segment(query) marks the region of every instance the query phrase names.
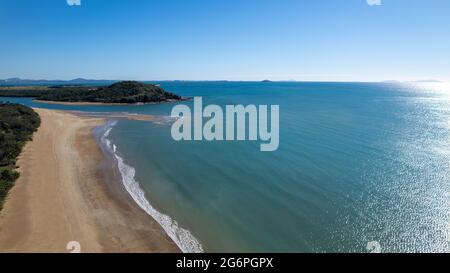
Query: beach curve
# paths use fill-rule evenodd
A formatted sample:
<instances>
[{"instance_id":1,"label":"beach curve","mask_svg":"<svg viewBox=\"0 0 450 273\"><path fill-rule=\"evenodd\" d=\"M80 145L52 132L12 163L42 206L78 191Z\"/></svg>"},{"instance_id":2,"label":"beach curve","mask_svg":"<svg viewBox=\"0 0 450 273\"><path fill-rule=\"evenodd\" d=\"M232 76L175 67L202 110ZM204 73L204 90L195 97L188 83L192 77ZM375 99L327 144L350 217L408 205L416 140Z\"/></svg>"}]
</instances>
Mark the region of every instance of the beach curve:
<instances>
[{"instance_id":1,"label":"beach curve","mask_svg":"<svg viewBox=\"0 0 450 273\"><path fill-rule=\"evenodd\" d=\"M5 252L70 252L65 248L70 241L80 242L81 252L180 252L179 248L168 236L157 222L146 214L127 194L119 183L110 182L115 178L107 174L112 173L105 161L99 146L92 133L93 128L105 123L105 119L80 117L63 111L35 109L41 117L42 123L31 142L27 143L18 161L21 175L10 193L0 214L0 251Z\"/></svg>"}]
</instances>

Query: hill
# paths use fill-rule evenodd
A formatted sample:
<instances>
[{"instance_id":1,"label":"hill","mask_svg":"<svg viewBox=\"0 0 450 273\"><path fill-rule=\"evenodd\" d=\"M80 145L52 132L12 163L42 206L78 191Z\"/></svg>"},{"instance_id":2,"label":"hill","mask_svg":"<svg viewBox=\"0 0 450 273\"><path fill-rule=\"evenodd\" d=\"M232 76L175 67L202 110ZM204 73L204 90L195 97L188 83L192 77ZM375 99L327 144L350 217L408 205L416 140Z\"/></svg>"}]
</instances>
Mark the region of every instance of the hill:
<instances>
[{"instance_id":1,"label":"hill","mask_svg":"<svg viewBox=\"0 0 450 273\"><path fill-rule=\"evenodd\" d=\"M31 79L24 79L16 77L15 78L1 79L0 80L0 86L29 85L29 86L34 85L56 85L83 84L87 85L92 84L98 85L103 84L111 84L117 81L109 80L100 80L90 79L78 78L70 80L53 80L37 79L39 80Z\"/></svg>"},{"instance_id":2,"label":"hill","mask_svg":"<svg viewBox=\"0 0 450 273\"><path fill-rule=\"evenodd\" d=\"M123 81L107 86L88 86L70 85L48 86L22 86L0 87L0 96L7 97L31 97L45 101L68 102L82 102L105 103L143 103L173 101L182 100L182 97L166 91L162 88L153 84L147 84L135 81Z\"/></svg>"},{"instance_id":3,"label":"hill","mask_svg":"<svg viewBox=\"0 0 450 273\"><path fill-rule=\"evenodd\" d=\"M8 104L0 103L0 210L2 207L2 203L9 190L14 184L15 180L19 177L19 173L14 170L17 157L18 157L26 141L31 140L32 135L40 125L40 116L30 108L19 104Z\"/></svg>"}]
</instances>

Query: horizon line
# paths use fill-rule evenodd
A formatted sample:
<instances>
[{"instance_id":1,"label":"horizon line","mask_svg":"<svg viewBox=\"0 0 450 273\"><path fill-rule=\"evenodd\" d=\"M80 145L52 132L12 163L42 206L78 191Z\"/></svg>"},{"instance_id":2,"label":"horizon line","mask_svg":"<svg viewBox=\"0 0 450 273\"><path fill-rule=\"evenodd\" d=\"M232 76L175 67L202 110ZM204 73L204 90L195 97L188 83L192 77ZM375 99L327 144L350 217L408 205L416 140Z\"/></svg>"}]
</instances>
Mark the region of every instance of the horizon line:
<instances>
[{"instance_id":1,"label":"horizon line","mask_svg":"<svg viewBox=\"0 0 450 273\"><path fill-rule=\"evenodd\" d=\"M379 80L375 81L365 80L353 80L355 81L347 80L297 80L293 79L283 80L274 80L268 79L252 80L224 79L201 79L203 80L195 79L160 79L146 80L124 79L101 79L85 78L79 77L65 80L61 79L44 79L46 78L35 79L15 77L1 79L0 77L0 82L17 81L32 81L36 82L40 81L53 82L60 82L83 81L112 82L127 81L150 82L174 82L178 81L189 82L304 82L345 83L414 83L437 83L450 82L446 81L432 79L418 80Z\"/></svg>"}]
</instances>

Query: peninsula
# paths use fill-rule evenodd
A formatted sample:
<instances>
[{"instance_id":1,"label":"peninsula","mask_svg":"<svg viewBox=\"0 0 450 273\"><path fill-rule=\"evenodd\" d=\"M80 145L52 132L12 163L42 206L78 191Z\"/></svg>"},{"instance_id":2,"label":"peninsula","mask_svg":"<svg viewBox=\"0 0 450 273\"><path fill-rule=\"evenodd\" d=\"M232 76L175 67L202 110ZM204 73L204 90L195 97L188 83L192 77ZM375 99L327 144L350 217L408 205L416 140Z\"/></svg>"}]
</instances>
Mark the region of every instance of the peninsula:
<instances>
[{"instance_id":1,"label":"peninsula","mask_svg":"<svg viewBox=\"0 0 450 273\"><path fill-rule=\"evenodd\" d=\"M129 104L138 103L153 103L175 101L184 100L181 96L166 91L158 85L152 84L148 84L135 81L121 81L108 86L95 86L73 85L39 86L6 86L0 87L0 97L32 97L40 101L51 102L74 103L103 103L116 104L125 103Z\"/></svg>"}]
</instances>

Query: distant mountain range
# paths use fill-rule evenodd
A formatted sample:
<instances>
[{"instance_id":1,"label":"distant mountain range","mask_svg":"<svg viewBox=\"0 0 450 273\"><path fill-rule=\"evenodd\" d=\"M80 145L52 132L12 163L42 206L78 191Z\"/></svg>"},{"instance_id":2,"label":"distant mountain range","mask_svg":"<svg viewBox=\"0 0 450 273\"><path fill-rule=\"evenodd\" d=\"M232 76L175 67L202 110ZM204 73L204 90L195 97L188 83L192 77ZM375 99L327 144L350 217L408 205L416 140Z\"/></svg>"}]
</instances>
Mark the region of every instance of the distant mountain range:
<instances>
[{"instance_id":1,"label":"distant mountain range","mask_svg":"<svg viewBox=\"0 0 450 273\"><path fill-rule=\"evenodd\" d=\"M110 85L117 82L120 82L120 80L110 80L100 79L102 80L90 79L78 78L70 80L49 80L41 79L37 80L29 79L16 78L0 79L0 86L5 86L30 85L28 86L37 85L47 85L45 86L55 85ZM408 81L406 82L429 83L438 83L442 81L431 79L425 79L427 80ZM400 83L403 81L391 80L388 80L380 82L384 83ZM190 80L171 80L174 82L190 82ZM209 80L215 82L228 82L228 80ZM265 80L260 81L267 83L272 82L271 80ZM295 80L289 80L288 82L296 82ZM276 81L279 82L286 82L284 81ZM303 81L296 81L301 82Z\"/></svg>"},{"instance_id":2,"label":"distant mountain range","mask_svg":"<svg viewBox=\"0 0 450 273\"><path fill-rule=\"evenodd\" d=\"M79 78L74 79L70 80L46 80L42 79L38 80L27 79L15 78L10 78L8 79L0 80L0 85L68 85L91 84L111 84L118 81L110 80L98 80Z\"/></svg>"}]
</instances>

